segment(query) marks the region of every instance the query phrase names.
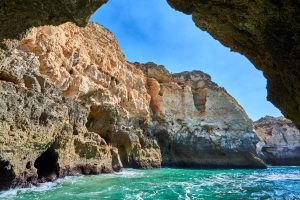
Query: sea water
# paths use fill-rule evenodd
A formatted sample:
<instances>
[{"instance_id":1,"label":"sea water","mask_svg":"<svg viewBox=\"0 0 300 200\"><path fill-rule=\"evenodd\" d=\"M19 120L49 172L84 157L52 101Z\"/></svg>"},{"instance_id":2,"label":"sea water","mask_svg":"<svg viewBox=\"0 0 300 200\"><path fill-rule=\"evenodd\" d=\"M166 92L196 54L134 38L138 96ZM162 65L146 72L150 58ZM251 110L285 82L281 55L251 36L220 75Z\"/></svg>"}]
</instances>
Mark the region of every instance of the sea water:
<instances>
[{"instance_id":1,"label":"sea water","mask_svg":"<svg viewBox=\"0 0 300 200\"><path fill-rule=\"evenodd\" d=\"M223 200L234 200L239 199L243 200L250 199L300 199L300 167L269 167L268 169L262 170L210 170L180 169L164 168L152 170L142 170L126 169L121 172L112 174L105 174L94 176L67 177L52 183L46 183L38 187L34 187L25 189L16 189L0 192L0 199L7 200L13 199L14 200L79 200L89 200L108 199L117 200L121 199L132 200L154 200L167 199L174 200L179 199L188 200L192 199Z\"/></svg>"}]
</instances>

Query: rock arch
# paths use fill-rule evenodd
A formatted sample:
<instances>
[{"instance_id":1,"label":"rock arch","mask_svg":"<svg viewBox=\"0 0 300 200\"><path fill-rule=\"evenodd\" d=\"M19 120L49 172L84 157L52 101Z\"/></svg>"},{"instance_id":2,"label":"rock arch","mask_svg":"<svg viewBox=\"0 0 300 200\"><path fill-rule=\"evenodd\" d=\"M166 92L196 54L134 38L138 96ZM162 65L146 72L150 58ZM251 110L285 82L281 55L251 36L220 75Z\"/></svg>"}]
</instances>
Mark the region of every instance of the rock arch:
<instances>
[{"instance_id":1,"label":"rock arch","mask_svg":"<svg viewBox=\"0 0 300 200\"><path fill-rule=\"evenodd\" d=\"M246 56L258 69L263 71L264 75L267 79L268 100L280 109L284 115L292 120L300 128L300 50L300 2L293 0L277 1L279 0L233 0L229 1L211 0L167 0L172 7L187 14L191 14L196 25L203 30L207 31L224 45ZM86 25L91 14L109 0L65 0L59 1L47 0L43 1L35 0L4 0L0 2L0 21L1 25L0 34L0 40L7 38L18 38L30 27L50 24L57 25L69 21L74 22L80 26Z\"/></svg>"},{"instance_id":2,"label":"rock arch","mask_svg":"<svg viewBox=\"0 0 300 200\"><path fill-rule=\"evenodd\" d=\"M38 157L34 163L34 166L37 170L38 178L42 180L44 179L49 180L55 180L59 175L58 153L56 152L54 148L50 147Z\"/></svg>"}]
</instances>

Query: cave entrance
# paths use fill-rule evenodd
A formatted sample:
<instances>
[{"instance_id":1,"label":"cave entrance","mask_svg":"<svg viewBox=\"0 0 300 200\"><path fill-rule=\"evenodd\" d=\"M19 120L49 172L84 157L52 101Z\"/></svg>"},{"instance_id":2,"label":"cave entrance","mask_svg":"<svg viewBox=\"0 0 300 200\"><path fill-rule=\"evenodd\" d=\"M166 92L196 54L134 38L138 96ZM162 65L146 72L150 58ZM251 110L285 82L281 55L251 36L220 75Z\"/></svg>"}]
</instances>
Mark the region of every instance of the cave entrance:
<instances>
[{"instance_id":1,"label":"cave entrance","mask_svg":"<svg viewBox=\"0 0 300 200\"><path fill-rule=\"evenodd\" d=\"M119 147L118 145L118 150L120 159L123 165L123 167L129 167L129 163L128 154L126 149L124 145L120 145Z\"/></svg>"},{"instance_id":2,"label":"cave entrance","mask_svg":"<svg viewBox=\"0 0 300 200\"><path fill-rule=\"evenodd\" d=\"M169 71L173 73L181 71L187 71L200 70L211 75L203 78L204 82L212 77L212 80L227 90L245 110L251 119L255 121L265 115L282 116L281 112L270 103L266 98L267 94L266 85L267 83L262 72L257 70L249 60L241 54L231 51L207 33L196 26L191 16L176 12L171 8L167 2L175 2L174 0L160 1L138 0L140 1L126 0L110 0L92 15L91 20L99 23L113 32L125 56L128 60L142 63L146 60L152 60L159 64L164 64ZM193 98L196 109L201 113L205 110L207 91L203 88L203 84L199 82L194 87ZM188 5L192 0L176 0ZM195 21L204 16L197 15ZM153 73L158 77L163 77L162 75ZM128 29L128 24L130 24L130 32ZM228 3L224 3L224 8ZM117 9L118 15L115 14ZM248 39L244 42L248 43ZM207 24L203 22L204 26Z\"/></svg>"},{"instance_id":3,"label":"cave entrance","mask_svg":"<svg viewBox=\"0 0 300 200\"><path fill-rule=\"evenodd\" d=\"M2 160L0 158L0 190L2 189L6 189L10 187L13 182L15 178L15 174L12 167L8 161Z\"/></svg>"},{"instance_id":4,"label":"cave entrance","mask_svg":"<svg viewBox=\"0 0 300 200\"><path fill-rule=\"evenodd\" d=\"M107 144L111 144L112 142L113 133L112 129L114 122L114 116L113 118L114 113L109 110L107 110L102 106L92 106L90 109L90 113L89 113L86 125L86 129L87 127L88 131L93 132L98 134L104 139Z\"/></svg>"},{"instance_id":5,"label":"cave entrance","mask_svg":"<svg viewBox=\"0 0 300 200\"><path fill-rule=\"evenodd\" d=\"M35 160L34 166L37 170L39 180L44 178L52 180L57 178L59 174L58 154L54 149L55 148L51 147L50 147Z\"/></svg>"}]
</instances>

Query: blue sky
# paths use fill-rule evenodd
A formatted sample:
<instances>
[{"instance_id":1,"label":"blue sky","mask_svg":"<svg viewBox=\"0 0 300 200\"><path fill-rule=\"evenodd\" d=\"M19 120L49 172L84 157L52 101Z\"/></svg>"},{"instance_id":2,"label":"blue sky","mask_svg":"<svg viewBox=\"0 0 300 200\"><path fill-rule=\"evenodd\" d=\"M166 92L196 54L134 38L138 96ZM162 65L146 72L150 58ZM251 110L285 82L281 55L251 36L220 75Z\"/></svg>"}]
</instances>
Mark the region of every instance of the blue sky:
<instances>
[{"instance_id":1,"label":"blue sky","mask_svg":"<svg viewBox=\"0 0 300 200\"><path fill-rule=\"evenodd\" d=\"M266 100L266 81L261 72L256 69L246 58L238 53L230 52L230 49L223 46L216 40L211 37L208 33L202 31L195 26L190 16L185 15L172 9L164 0L110 0L107 4L103 6L93 15L91 20L99 23L112 31L116 37L122 50L129 61L147 62L151 61L165 66L171 72L176 72L196 70L200 70L211 75L213 81L226 89L244 108L251 119L256 120L263 116L268 115L277 116L281 115L279 110Z\"/></svg>"}]
</instances>

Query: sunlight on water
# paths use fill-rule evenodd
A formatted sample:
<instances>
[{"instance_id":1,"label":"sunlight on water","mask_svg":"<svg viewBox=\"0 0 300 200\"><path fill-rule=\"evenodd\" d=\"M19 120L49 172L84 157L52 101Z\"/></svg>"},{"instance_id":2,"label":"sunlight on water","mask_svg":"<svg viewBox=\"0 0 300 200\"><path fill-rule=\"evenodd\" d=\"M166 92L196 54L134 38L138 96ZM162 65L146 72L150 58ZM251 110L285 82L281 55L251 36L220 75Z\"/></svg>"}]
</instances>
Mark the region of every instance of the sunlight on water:
<instances>
[{"instance_id":1,"label":"sunlight on water","mask_svg":"<svg viewBox=\"0 0 300 200\"><path fill-rule=\"evenodd\" d=\"M186 200L193 199L220 199L224 200L228 199L300 199L300 167L272 167L265 170L200 170L174 169L166 168L154 170L141 170L127 169L118 173L93 176L68 177L52 183L46 183L39 187L35 187L24 189L14 189L0 193L0 199L11 200L19 199L28 200L35 199L46 200L74 200L80 199L84 200L93 199L125 199L148 200L171 199L182 199Z\"/></svg>"}]
</instances>

